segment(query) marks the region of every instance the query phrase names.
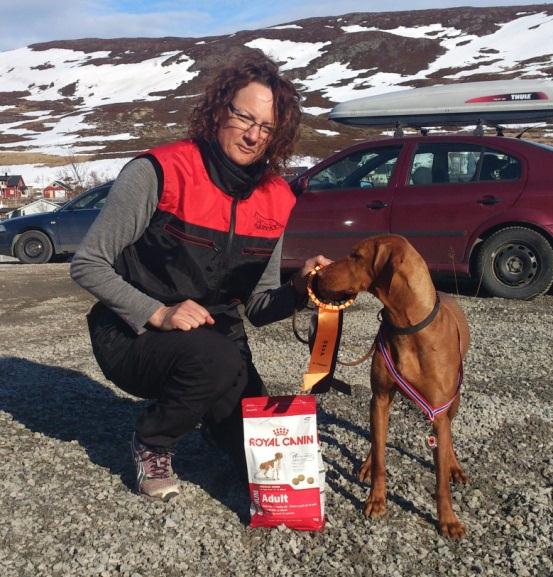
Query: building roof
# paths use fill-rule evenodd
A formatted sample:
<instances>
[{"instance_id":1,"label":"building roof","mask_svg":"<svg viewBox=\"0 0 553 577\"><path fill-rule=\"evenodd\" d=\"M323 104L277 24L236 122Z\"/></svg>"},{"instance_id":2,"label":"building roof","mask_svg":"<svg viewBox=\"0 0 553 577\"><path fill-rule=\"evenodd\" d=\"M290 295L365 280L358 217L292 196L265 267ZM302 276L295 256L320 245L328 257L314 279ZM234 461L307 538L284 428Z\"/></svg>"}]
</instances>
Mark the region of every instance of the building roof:
<instances>
[{"instance_id":1,"label":"building roof","mask_svg":"<svg viewBox=\"0 0 553 577\"><path fill-rule=\"evenodd\" d=\"M5 214L6 218L11 218L19 216L23 213L23 209L27 209L32 206L39 205L43 205L49 206L54 210L60 207L60 203L56 203L47 199L39 198L39 199L18 207L18 208L6 213ZM44 212L49 212L48 210Z\"/></svg>"},{"instance_id":2,"label":"building roof","mask_svg":"<svg viewBox=\"0 0 553 577\"><path fill-rule=\"evenodd\" d=\"M67 185L67 184L63 182L58 180L53 180L55 181L51 181L48 185L44 187L44 189L51 188L62 188L69 192L71 191L71 187Z\"/></svg>"},{"instance_id":3,"label":"building roof","mask_svg":"<svg viewBox=\"0 0 553 577\"><path fill-rule=\"evenodd\" d=\"M4 175L0 175L0 181L6 182L7 186L16 186L18 185L20 180L23 180L23 177L20 175L10 175L6 174Z\"/></svg>"}]
</instances>

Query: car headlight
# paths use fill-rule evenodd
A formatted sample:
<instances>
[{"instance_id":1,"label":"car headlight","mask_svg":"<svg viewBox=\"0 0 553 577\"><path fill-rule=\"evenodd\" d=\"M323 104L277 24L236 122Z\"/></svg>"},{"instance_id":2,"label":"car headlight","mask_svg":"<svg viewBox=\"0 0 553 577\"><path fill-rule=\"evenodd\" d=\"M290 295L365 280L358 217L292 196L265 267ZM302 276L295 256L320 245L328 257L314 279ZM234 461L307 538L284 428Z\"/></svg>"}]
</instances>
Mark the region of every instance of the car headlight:
<instances>
[{"instance_id":1,"label":"car headlight","mask_svg":"<svg viewBox=\"0 0 553 577\"><path fill-rule=\"evenodd\" d=\"M2 233L6 232L6 227L4 225L0 224L0 233Z\"/></svg>"}]
</instances>

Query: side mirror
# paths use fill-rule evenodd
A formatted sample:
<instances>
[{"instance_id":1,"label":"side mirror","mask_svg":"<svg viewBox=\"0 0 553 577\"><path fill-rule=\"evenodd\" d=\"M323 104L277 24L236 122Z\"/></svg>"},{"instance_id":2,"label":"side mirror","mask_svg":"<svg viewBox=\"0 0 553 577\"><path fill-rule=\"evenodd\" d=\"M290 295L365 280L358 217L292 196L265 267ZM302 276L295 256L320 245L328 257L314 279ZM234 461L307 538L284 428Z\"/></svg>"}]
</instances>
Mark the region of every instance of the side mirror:
<instances>
[{"instance_id":1,"label":"side mirror","mask_svg":"<svg viewBox=\"0 0 553 577\"><path fill-rule=\"evenodd\" d=\"M292 182L291 187L295 195L299 197L302 194L307 191L308 187L309 180L307 176L299 176L296 180Z\"/></svg>"}]
</instances>

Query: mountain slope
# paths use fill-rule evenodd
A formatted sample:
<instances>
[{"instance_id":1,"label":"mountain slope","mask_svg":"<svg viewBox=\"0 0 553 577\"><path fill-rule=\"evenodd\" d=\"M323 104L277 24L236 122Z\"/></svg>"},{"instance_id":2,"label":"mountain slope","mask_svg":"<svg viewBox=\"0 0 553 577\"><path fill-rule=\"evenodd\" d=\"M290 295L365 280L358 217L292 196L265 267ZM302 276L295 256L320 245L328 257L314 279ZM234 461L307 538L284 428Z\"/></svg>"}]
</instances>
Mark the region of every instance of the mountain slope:
<instances>
[{"instance_id":1,"label":"mountain slope","mask_svg":"<svg viewBox=\"0 0 553 577\"><path fill-rule=\"evenodd\" d=\"M186 132L186 116L221 63L242 58L256 48L273 57L302 93L304 113L299 154L321 157L352 142L380 132L344 127L328 121L325 116L335 103L353 98L424 85L503 78L553 78L553 6L548 4L519 7L465 8L403 12L345 14L340 17L311 18L269 28L216 37L196 38L143 38L89 39L49 42L0 53L0 164L17 164L17 158L63 162L58 156L83 155L91 159L126 157L165 140L179 138ZM552 138L551 126L531 135Z\"/></svg>"}]
</instances>

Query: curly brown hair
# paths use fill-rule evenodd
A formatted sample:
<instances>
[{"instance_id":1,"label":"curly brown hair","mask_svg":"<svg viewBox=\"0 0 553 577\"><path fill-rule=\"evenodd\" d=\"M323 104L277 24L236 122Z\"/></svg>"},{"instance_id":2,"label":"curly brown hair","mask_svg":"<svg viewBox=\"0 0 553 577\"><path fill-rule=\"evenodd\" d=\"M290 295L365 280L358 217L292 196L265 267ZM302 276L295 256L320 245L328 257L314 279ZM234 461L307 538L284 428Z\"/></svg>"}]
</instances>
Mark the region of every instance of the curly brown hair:
<instances>
[{"instance_id":1,"label":"curly brown hair","mask_svg":"<svg viewBox=\"0 0 553 577\"><path fill-rule=\"evenodd\" d=\"M224 68L207 88L203 98L192 111L189 122L188 138L210 140L216 136L219 121L238 90L253 82L257 82L270 88L273 94L275 126L275 131L262 158L267 164L268 170L274 173L280 172L293 152L298 137L301 114L299 102L299 94L291 82L280 74L277 65L270 59L260 54L239 63Z\"/></svg>"}]
</instances>

